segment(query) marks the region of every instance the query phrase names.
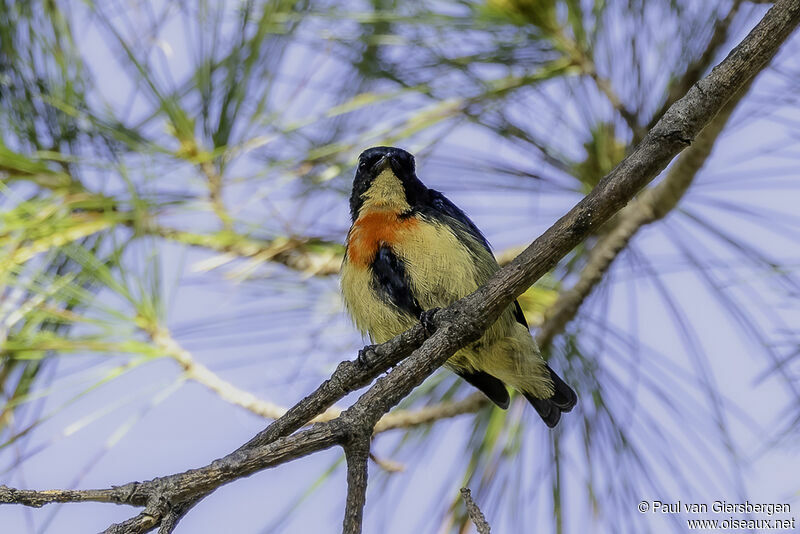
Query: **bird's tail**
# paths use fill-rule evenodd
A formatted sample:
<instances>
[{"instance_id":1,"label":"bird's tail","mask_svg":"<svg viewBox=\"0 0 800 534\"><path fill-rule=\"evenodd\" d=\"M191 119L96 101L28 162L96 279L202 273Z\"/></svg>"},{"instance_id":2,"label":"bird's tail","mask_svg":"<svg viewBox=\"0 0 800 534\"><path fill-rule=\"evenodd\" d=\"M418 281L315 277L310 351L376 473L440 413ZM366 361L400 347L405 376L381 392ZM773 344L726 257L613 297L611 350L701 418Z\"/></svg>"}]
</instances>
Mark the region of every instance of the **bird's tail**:
<instances>
[{"instance_id":1,"label":"bird's tail","mask_svg":"<svg viewBox=\"0 0 800 534\"><path fill-rule=\"evenodd\" d=\"M523 394L547 425L548 427L553 428L559 422L562 412L570 412L577 402L577 395L548 365L547 368L554 386L554 394L549 398L537 398L528 392Z\"/></svg>"}]
</instances>

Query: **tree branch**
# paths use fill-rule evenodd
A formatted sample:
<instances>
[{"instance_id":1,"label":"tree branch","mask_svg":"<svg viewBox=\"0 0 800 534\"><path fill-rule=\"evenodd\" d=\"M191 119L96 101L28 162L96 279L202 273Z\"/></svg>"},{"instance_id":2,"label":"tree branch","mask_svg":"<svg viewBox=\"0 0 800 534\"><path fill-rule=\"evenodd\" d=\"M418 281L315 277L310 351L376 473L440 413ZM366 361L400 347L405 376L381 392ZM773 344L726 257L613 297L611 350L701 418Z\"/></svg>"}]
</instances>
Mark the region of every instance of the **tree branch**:
<instances>
[{"instance_id":1,"label":"tree branch","mask_svg":"<svg viewBox=\"0 0 800 534\"><path fill-rule=\"evenodd\" d=\"M252 393L242 389L225 380L199 362L172 337L167 329L157 324L151 324L144 327L155 345L176 361L184 370L188 379L194 380L217 394L222 400L241 407L259 416L277 420L287 413L287 408L259 398ZM473 413L486 403L486 398L480 394L474 394L461 401L441 403L416 410L398 410L382 417L373 430L375 434L398 428L406 428L432 422L439 419L452 417L466 413ZM343 409L335 406L331 406L302 425L333 420L340 416Z\"/></svg>"},{"instance_id":2,"label":"tree branch","mask_svg":"<svg viewBox=\"0 0 800 534\"><path fill-rule=\"evenodd\" d=\"M121 523L112 525L102 533L104 534L135 534L149 532L158 525L158 518L146 510L136 516Z\"/></svg>"},{"instance_id":3,"label":"tree branch","mask_svg":"<svg viewBox=\"0 0 800 534\"><path fill-rule=\"evenodd\" d=\"M390 430L400 428L408 428L468 413L475 413L481 408L489 404L488 399L481 393L474 393L460 401L444 402L416 410L396 410L386 415L379 420L374 427L373 434L377 434Z\"/></svg>"},{"instance_id":4,"label":"tree branch","mask_svg":"<svg viewBox=\"0 0 800 534\"><path fill-rule=\"evenodd\" d=\"M268 418L275 419L280 417L286 412L285 408L259 398L250 392L241 389L223 379L204 365L195 360L191 353L182 347L171 335L169 330L158 324L151 323L141 325L150 337L154 345L178 363L184 371L187 378L203 385L218 395L222 400L241 407L257 415Z\"/></svg>"},{"instance_id":5,"label":"tree branch","mask_svg":"<svg viewBox=\"0 0 800 534\"><path fill-rule=\"evenodd\" d=\"M733 112L752 84L752 78L723 108L699 134L692 145L683 152L662 181L655 186L644 191L617 215L614 227L594 245L575 285L559 294L558 298L545 313L545 319L537 333L536 340L541 348L547 347L552 341L577 314L580 307L603 277L619 254L642 227L662 219L675 208L709 157L718 138Z\"/></svg>"},{"instance_id":6,"label":"tree branch","mask_svg":"<svg viewBox=\"0 0 800 534\"><path fill-rule=\"evenodd\" d=\"M277 263L310 276L329 276L338 274L343 260L344 247L340 244L313 238L277 238L270 240L254 238L230 231L223 231L206 234L190 232L155 224L145 225L144 232L190 246L206 248L230 256L214 265L224 264L235 259L246 258L259 259L264 262ZM498 254L498 262L502 265L512 260L523 247L517 247Z\"/></svg>"},{"instance_id":7,"label":"tree branch","mask_svg":"<svg viewBox=\"0 0 800 534\"><path fill-rule=\"evenodd\" d=\"M468 515L478 530L479 534L490 534L491 530L489 525L484 515L472 498L470 489L463 487L460 491L465 502L466 508Z\"/></svg>"},{"instance_id":8,"label":"tree branch","mask_svg":"<svg viewBox=\"0 0 800 534\"><path fill-rule=\"evenodd\" d=\"M664 169L671 159L691 142L735 93L766 65L800 21L800 4L795 0L778 0L775 5L723 62L673 105L637 147L582 200L509 264L499 271L477 291L435 314L432 320L438 329L428 338L420 324L376 348L365 365L343 361L329 380L238 450L202 468L125 486L131 490L131 497L123 502L140 505L146 501L145 512L123 524L110 527L107 532L146 532L157 526L176 509L187 509L220 486L263 469L331 447L350 443L353 437L372 430L381 416L398 403L460 348L477 339L518 296L550 269L576 245L606 222L642 188ZM338 418L289 435L349 392L366 385L370 380L412 352L411 356L401 362L387 375L378 379L355 403Z\"/></svg>"},{"instance_id":9,"label":"tree branch","mask_svg":"<svg viewBox=\"0 0 800 534\"><path fill-rule=\"evenodd\" d=\"M224 231L208 234L202 234L171 228L156 224L144 225L144 232L187 245L207 248L207 249L231 255L230 259L241 258L255 258L284 265L292 269L311 275L333 275L339 272L343 256L343 248L341 244L328 242L317 239L289 238L277 238L268 240L249 237L232 231Z\"/></svg>"},{"instance_id":10,"label":"tree branch","mask_svg":"<svg viewBox=\"0 0 800 534\"><path fill-rule=\"evenodd\" d=\"M679 78L671 82L667 90L667 96L661 107L654 115L647 127L647 131L654 126L671 105L684 95L702 77L704 73L711 65L722 46L727 42L730 26L744 0L735 0L726 16L716 21L712 34L702 54L688 65L683 75ZM640 131L634 130L634 143L641 139Z\"/></svg>"},{"instance_id":11,"label":"tree branch","mask_svg":"<svg viewBox=\"0 0 800 534\"><path fill-rule=\"evenodd\" d=\"M39 491L15 489L4 485L0 485L0 504L15 503L38 508L51 503L82 502L97 502L121 504L126 504L134 506L143 506L147 501L135 498L135 488L129 485L113 487L108 489L74 490L51 490Z\"/></svg>"},{"instance_id":12,"label":"tree branch","mask_svg":"<svg viewBox=\"0 0 800 534\"><path fill-rule=\"evenodd\" d=\"M354 438L344 449L347 465L347 495L343 526L343 534L361 534L363 519L363 510L365 505L368 473L368 463L370 448L370 439L368 434Z\"/></svg>"},{"instance_id":13,"label":"tree branch","mask_svg":"<svg viewBox=\"0 0 800 534\"><path fill-rule=\"evenodd\" d=\"M223 177L211 161L204 161L199 165L208 182L209 200L213 211L220 221L224 230L232 230L233 226L233 219L227 210L224 203L222 194L223 186Z\"/></svg>"}]
</instances>

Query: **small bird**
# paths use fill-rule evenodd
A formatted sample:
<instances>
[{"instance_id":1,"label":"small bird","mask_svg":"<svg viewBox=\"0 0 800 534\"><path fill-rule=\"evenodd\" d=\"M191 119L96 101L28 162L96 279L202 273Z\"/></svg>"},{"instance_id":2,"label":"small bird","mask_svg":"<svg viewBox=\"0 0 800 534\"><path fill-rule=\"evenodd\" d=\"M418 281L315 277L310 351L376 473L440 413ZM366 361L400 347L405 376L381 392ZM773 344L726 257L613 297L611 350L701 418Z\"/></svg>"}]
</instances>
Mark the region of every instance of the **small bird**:
<instances>
[{"instance_id":1,"label":"small bird","mask_svg":"<svg viewBox=\"0 0 800 534\"><path fill-rule=\"evenodd\" d=\"M376 343L383 343L413 326L418 321L426 322L426 312L447 306L483 285L500 268L485 237L465 213L438 191L426 187L416 176L414 156L402 149L382 146L365 150L360 156L350 199L352 224L347 237L346 250L341 272L341 285L346 306L358 329ZM549 427L555 427L563 412L569 412L577 402L577 395L544 361L530 332L519 303L515 300L478 341L459 350L445 365L503 409L508 408L510 398L505 383L522 393Z\"/></svg>"}]
</instances>

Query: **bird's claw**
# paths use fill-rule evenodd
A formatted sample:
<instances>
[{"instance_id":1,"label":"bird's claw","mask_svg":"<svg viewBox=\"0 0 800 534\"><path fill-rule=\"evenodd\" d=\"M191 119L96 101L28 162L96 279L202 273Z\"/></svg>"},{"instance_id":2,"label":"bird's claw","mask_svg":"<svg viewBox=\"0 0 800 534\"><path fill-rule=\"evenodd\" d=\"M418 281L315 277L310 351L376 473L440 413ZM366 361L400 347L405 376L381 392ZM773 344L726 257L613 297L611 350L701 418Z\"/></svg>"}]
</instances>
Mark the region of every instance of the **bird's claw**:
<instances>
[{"instance_id":1,"label":"bird's claw","mask_svg":"<svg viewBox=\"0 0 800 534\"><path fill-rule=\"evenodd\" d=\"M438 308L432 308L424 311L420 314L419 319L423 327L429 335L433 334L436 330L436 326L434 322L434 315L441 309L437 307Z\"/></svg>"},{"instance_id":2,"label":"bird's claw","mask_svg":"<svg viewBox=\"0 0 800 534\"><path fill-rule=\"evenodd\" d=\"M376 357L375 349L376 345L366 345L358 351L356 362L361 366L365 366L369 365L370 361Z\"/></svg>"}]
</instances>

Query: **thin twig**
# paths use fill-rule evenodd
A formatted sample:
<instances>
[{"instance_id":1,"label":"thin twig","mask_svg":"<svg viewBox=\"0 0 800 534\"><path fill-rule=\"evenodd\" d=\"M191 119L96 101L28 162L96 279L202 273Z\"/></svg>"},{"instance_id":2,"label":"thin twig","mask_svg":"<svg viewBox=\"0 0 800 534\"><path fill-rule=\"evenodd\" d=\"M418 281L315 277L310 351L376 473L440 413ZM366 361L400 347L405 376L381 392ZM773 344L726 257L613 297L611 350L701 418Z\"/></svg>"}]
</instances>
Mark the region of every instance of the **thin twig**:
<instances>
[{"instance_id":1,"label":"thin twig","mask_svg":"<svg viewBox=\"0 0 800 534\"><path fill-rule=\"evenodd\" d=\"M490 534L491 530L489 525L484 515L472 498L470 489L463 487L460 491L465 502L466 508L468 515L478 530L479 534Z\"/></svg>"},{"instance_id":2,"label":"thin twig","mask_svg":"<svg viewBox=\"0 0 800 534\"><path fill-rule=\"evenodd\" d=\"M149 334L154 345L178 363L183 369L187 378L201 384L217 394L222 399L230 403L244 408L253 413L267 418L276 419L282 416L286 412L285 408L270 402L260 399L250 392L243 390L228 382L199 362L194 359L190 352L186 350L174 340L168 330L160 325L146 325L145 329Z\"/></svg>"},{"instance_id":3,"label":"thin twig","mask_svg":"<svg viewBox=\"0 0 800 534\"><path fill-rule=\"evenodd\" d=\"M568 54L572 61L580 68L584 75L588 75L593 81L598 89L606 98L623 119L634 134L641 129L637 114L626 107L622 100L615 91L610 80L600 75L597 71L596 64L593 57L576 42L566 34L563 28L559 27L554 34L555 41L563 51Z\"/></svg>"},{"instance_id":4,"label":"thin twig","mask_svg":"<svg viewBox=\"0 0 800 534\"><path fill-rule=\"evenodd\" d=\"M402 472L406 470L406 466L400 462L394 461L389 459L381 458L370 452L369 458L379 467L384 471L390 473L397 473Z\"/></svg>"},{"instance_id":5,"label":"thin twig","mask_svg":"<svg viewBox=\"0 0 800 534\"><path fill-rule=\"evenodd\" d=\"M702 54L689 64L681 77L673 81L667 89L667 96L661 107L653 116L650 122L644 130L634 130L634 144L643 138L643 133L649 130L659 121L663 114L699 80L713 63L722 46L727 42L730 28L732 22L741 7L743 0L735 0L725 17L717 20L714 26L712 34Z\"/></svg>"},{"instance_id":6,"label":"thin twig","mask_svg":"<svg viewBox=\"0 0 800 534\"><path fill-rule=\"evenodd\" d=\"M242 258L257 258L264 262L277 263L309 275L320 276L328 276L338 274L343 256L343 248L341 244L328 242L317 239L279 238L268 240L255 238L229 231L206 234L195 233L155 224L147 224L142 228L143 232L192 246L201 247L231 256L226 262Z\"/></svg>"},{"instance_id":7,"label":"thin twig","mask_svg":"<svg viewBox=\"0 0 800 534\"><path fill-rule=\"evenodd\" d=\"M209 195L209 199L212 209L222 224L224 230L231 230L233 227L233 219L225 206L222 193L223 179L220 173L211 161L204 161L199 165L208 182Z\"/></svg>"},{"instance_id":8,"label":"thin twig","mask_svg":"<svg viewBox=\"0 0 800 534\"><path fill-rule=\"evenodd\" d=\"M279 238L268 240L255 238L229 231L204 234L186 231L155 224L144 225L143 232L154 235L186 245L203 248L227 255L214 263L214 267L238 259L256 258L264 262L278 263L309 276L329 276L338 274L342 263L344 247L340 244L313 238ZM510 248L498 254L498 262L502 265L511 261L525 246Z\"/></svg>"},{"instance_id":9,"label":"thin twig","mask_svg":"<svg viewBox=\"0 0 800 534\"><path fill-rule=\"evenodd\" d=\"M168 329L159 325L152 325L146 329L156 347L175 360L184 370L187 378L201 384L217 394L222 400L243 408L257 415L270 419L276 420L287 414L288 408L260 398L248 391L244 390L225 380L198 361L172 337ZM476 393L460 401L448 401L415 410L397 410L382 417L374 428L373 435L393 429L406 428L427 424L440 419L455 417L462 414L475 412L487 403L486 396ZM343 408L332 406L305 423L306 425L333 420L341 415Z\"/></svg>"},{"instance_id":10,"label":"thin twig","mask_svg":"<svg viewBox=\"0 0 800 534\"><path fill-rule=\"evenodd\" d=\"M121 504L136 506L143 506L146 501L142 499L133 499L131 490L128 486L114 487L107 489L73 490L51 490L39 491L15 489L4 485L0 485L0 503L4 504L13 503L34 507L41 507L46 504L55 503L78 502L97 502Z\"/></svg>"},{"instance_id":11,"label":"thin twig","mask_svg":"<svg viewBox=\"0 0 800 534\"><path fill-rule=\"evenodd\" d=\"M455 417L459 415L476 412L481 408L489 404L488 399L481 393L474 393L462 400L443 402L415 410L395 410L381 418L375 426L373 434L377 434L390 430L400 428L408 428L431 423L440 420Z\"/></svg>"}]
</instances>

